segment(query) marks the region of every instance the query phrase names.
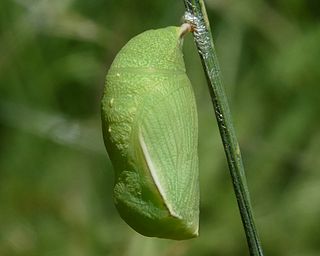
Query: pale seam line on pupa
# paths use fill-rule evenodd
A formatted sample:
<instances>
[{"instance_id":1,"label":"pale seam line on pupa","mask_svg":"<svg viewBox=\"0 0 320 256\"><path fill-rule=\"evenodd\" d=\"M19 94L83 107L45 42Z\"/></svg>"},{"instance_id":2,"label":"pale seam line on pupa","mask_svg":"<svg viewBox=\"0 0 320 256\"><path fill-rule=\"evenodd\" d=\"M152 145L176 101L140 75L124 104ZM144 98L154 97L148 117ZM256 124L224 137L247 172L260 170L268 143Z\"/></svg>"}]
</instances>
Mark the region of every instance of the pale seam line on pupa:
<instances>
[{"instance_id":1,"label":"pale seam line on pupa","mask_svg":"<svg viewBox=\"0 0 320 256\"><path fill-rule=\"evenodd\" d=\"M139 142L142 149L147 166L150 172L154 182L160 194L163 199L168 210L171 216L176 218L181 219L181 217L174 212L171 206L168 202L166 198L165 194L162 187L161 186L159 179L157 175L157 172L147 148L142 135L140 131L139 132Z\"/></svg>"}]
</instances>

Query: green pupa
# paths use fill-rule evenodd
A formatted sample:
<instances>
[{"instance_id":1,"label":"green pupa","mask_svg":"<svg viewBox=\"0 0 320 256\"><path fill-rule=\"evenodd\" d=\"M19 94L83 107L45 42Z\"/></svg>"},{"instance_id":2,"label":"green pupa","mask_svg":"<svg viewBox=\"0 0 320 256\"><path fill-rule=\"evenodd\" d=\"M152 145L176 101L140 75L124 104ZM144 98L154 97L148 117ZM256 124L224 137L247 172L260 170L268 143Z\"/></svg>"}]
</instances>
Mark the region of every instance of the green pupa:
<instances>
[{"instance_id":1,"label":"green pupa","mask_svg":"<svg viewBox=\"0 0 320 256\"><path fill-rule=\"evenodd\" d=\"M199 198L198 163L198 124L195 98L191 84L186 72L182 50L182 36L187 30L186 26L178 27L171 27L145 31L131 39L120 51L115 58L107 74L104 92L102 100L102 121L104 141L115 171L114 200L120 216L135 230L145 236L182 240L197 237L199 228Z\"/></svg>"}]
</instances>

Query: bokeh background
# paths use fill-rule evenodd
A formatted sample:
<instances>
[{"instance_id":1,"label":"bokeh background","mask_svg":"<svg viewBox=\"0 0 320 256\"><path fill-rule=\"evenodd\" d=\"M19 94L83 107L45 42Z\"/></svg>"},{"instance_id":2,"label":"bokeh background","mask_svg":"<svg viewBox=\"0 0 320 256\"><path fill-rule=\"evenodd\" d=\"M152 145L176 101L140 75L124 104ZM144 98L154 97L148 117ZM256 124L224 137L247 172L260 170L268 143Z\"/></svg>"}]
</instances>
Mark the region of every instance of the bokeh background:
<instances>
[{"instance_id":1,"label":"bokeh background","mask_svg":"<svg viewBox=\"0 0 320 256\"><path fill-rule=\"evenodd\" d=\"M200 132L201 232L199 238L181 242L143 237L133 231L118 216L112 200L113 171L102 142L99 106L106 72L117 52L131 37L148 29L180 24L184 10L183 1L111 0L0 0L0 256L7 256L65 256L119 256L155 256L214 255L221 256L248 255L245 239L227 167L202 68L191 36L186 37L184 50L188 73L193 84L198 104ZM315 0L206 0L207 7L219 57L225 85L242 151L257 224L266 255L311 256L320 255L320 86L320 2Z\"/></svg>"}]
</instances>

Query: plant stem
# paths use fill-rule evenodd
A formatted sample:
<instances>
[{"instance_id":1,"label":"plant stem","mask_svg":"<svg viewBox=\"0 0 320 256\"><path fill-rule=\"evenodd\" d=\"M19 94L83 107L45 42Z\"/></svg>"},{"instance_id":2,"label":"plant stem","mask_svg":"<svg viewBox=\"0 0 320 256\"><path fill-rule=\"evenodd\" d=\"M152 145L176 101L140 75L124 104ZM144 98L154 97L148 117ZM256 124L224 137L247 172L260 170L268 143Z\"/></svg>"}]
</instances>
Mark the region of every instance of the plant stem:
<instances>
[{"instance_id":1,"label":"plant stem","mask_svg":"<svg viewBox=\"0 0 320 256\"><path fill-rule=\"evenodd\" d=\"M194 37L206 75L209 89L219 128L232 180L234 189L238 204L248 244L250 255L263 255L263 253L254 221L250 199L239 146L237 140L226 96L222 83L219 65L211 34L210 27L203 0L184 0L186 11L185 18L186 22L191 23L194 28Z\"/></svg>"}]
</instances>

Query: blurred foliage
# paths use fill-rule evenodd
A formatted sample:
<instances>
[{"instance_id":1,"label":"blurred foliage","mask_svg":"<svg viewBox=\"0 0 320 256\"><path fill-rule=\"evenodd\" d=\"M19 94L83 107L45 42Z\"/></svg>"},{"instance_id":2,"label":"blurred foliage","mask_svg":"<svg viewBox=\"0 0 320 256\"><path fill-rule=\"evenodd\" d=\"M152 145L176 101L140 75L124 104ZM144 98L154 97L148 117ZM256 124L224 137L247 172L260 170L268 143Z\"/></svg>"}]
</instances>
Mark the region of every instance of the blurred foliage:
<instances>
[{"instance_id":1,"label":"blurred foliage","mask_svg":"<svg viewBox=\"0 0 320 256\"><path fill-rule=\"evenodd\" d=\"M118 217L112 198L113 171L102 142L99 109L105 74L117 51L133 36L147 29L180 24L184 9L182 1L83 0L0 0L0 252L0 256L55 255L177 256L188 255L248 255L243 231L203 73L191 35L185 41L185 55L188 72L196 93L200 121L201 227L199 238L181 242L142 237L131 229ZM320 254L320 125L318 116L320 111L320 2L313 0L242 0L206 0L227 92L241 146L258 227L266 255L311 256Z\"/></svg>"}]
</instances>

